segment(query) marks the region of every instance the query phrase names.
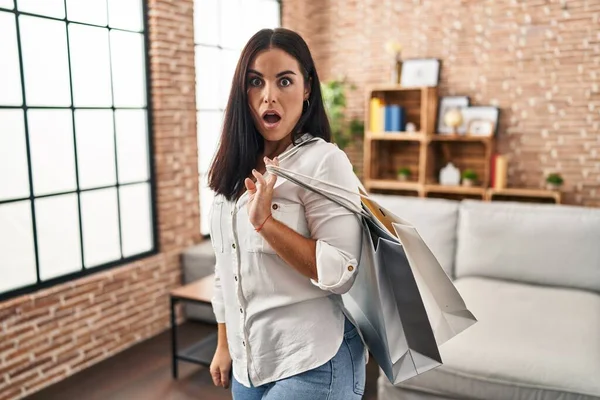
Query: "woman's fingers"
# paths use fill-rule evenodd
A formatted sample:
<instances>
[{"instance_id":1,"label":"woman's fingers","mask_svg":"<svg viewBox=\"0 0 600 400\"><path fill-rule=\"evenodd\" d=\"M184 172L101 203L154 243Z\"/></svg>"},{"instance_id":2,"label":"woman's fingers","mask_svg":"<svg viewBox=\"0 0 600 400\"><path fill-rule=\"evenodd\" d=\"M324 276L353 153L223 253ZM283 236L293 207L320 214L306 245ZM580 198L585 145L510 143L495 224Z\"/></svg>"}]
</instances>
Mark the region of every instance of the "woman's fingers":
<instances>
[{"instance_id":1,"label":"woman's fingers","mask_svg":"<svg viewBox=\"0 0 600 400\"><path fill-rule=\"evenodd\" d=\"M254 182L251 179L247 178L244 181L246 189L252 194L253 193L256 191L256 186Z\"/></svg>"},{"instance_id":2,"label":"woman's fingers","mask_svg":"<svg viewBox=\"0 0 600 400\"><path fill-rule=\"evenodd\" d=\"M230 383L229 380L229 368L221 368L221 381L222 385L225 389L229 388Z\"/></svg>"},{"instance_id":3,"label":"woman's fingers","mask_svg":"<svg viewBox=\"0 0 600 400\"><path fill-rule=\"evenodd\" d=\"M221 377L220 367L211 367L211 369L210 371L213 382L215 386L222 386Z\"/></svg>"},{"instance_id":4,"label":"woman's fingers","mask_svg":"<svg viewBox=\"0 0 600 400\"><path fill-rule=\"evenodd\" d=\"M277 175L271 173L267 181L266 180L267 186L271 191L273 189L277 180ZM273 160L268 159L270 158L264 157L265 164L268 165L273 165L277 166L279 165L277 157Z\"/></svg>"}]
</instances>

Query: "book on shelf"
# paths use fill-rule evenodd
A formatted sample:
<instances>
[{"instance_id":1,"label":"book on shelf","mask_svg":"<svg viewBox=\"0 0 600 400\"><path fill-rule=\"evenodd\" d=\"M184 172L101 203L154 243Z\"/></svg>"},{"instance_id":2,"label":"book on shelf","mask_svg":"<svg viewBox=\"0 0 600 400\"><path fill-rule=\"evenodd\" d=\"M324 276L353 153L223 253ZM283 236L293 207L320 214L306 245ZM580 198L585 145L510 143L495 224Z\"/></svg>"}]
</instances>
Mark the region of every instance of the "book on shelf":
<instances>
[{"instance_id":1,"label":"book on shelf","mask_svg":"<svg viewBox=\"0 0 600 400\"><path fill-rule=\"evenodd\" d=\"M384 127L383 104L379 98L373 97L370 101L370 114L369 119L370 123L369 130L374 133L378 133L383 131Z\"/></svg>"},{"instance_id":2,"label":"book on shelf","mask_svg":"<svg viewBox=\"0 0 600 400\"><path fill-rule=\"evenodd\" d=\"M405 109L397 105L384 105L385 124L385 128L384 126L386 132L396 132L405 130Z\"/></svg>"}]
</instances>

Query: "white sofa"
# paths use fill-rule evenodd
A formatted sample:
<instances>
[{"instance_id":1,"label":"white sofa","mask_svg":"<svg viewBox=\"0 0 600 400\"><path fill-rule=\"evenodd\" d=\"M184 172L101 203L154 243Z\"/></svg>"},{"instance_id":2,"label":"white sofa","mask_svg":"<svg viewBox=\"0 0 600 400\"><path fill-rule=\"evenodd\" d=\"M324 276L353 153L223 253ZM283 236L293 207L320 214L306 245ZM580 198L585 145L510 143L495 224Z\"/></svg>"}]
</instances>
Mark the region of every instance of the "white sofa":
<instances>
[{"instance_id":1,"label":"white sofa","mask_svg":"<svg viewBox=\"0 0 600 400\"><path fill-rule=\"evenodd\" d=\"M479 322L441 347L443 366L404 382L399 388L392 386L384 375L380 374L378 385L379 400L447 399L576 400L600 399L600 210L568 206L541 205L501 202L454 201L435 199L422 199L389 195L374 195L384 207L414 224L455 284Z\"/></svg>"}]
</instances>

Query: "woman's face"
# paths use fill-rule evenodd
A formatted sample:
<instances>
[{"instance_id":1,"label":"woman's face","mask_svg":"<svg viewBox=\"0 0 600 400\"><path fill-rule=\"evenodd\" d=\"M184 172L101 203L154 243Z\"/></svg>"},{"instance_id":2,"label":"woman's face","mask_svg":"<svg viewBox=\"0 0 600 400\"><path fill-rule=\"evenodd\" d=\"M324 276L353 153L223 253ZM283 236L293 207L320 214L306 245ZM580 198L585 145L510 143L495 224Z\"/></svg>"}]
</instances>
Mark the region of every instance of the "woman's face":
<instances>
[{"instance_id":1,"label":"woman's face","mask_svg":"<svg viewBox=\"0 0 600 400\"><path fill-rule=\"evenodd\" d=\"M292 130L298 121L302 113L304 100L309 97L309 90L305 82L298 63L296 59L281 49L273 48L259 52L249 66L247 77L247 89L249 105L256 127L266 141L278 141L284 139Z\"/></svg>"}]
</instances>

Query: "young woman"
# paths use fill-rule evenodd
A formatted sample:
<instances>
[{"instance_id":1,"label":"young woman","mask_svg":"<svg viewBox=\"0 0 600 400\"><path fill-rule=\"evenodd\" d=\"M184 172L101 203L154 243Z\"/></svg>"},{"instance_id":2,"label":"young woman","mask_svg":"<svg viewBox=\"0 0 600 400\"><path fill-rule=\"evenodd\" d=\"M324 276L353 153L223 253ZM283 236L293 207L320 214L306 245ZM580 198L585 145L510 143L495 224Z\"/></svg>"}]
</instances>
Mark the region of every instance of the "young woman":
<instances>
[{"instance_id":1,"label":"young woman","mask_svg":"<svg viewBox=\"0 0 600 400\"><path fill-rule=\"evenodd\" d=\"M232 392L235 400L267 399L272 400L348 400L362 398L365 382L365 349L356 328L345 316L340 297L354 282L360 249L361 225L357 217L335 203L266 172L266 165L273 164L342 186L358 194L345 197L359 208L358 184L347 155L330 142L330 128L322 100L319 80L311 54L304 40L295 32L284 29L264 29L253 35L243 50L234 75L219 147L209 173L209 186L217 193L211 211L211 240L216 254L214 308L219 330L219 342L210 369L215 386L229 387L231 367L233 362Z\"/></svg>"}]
</instances>

